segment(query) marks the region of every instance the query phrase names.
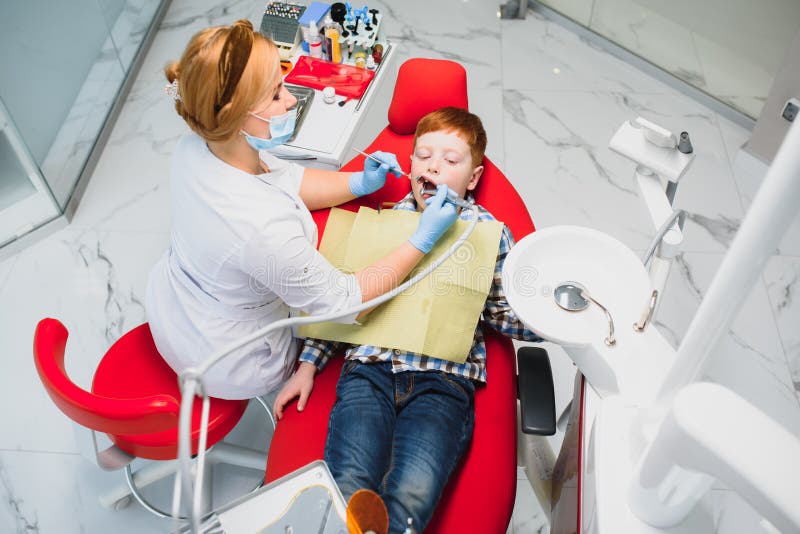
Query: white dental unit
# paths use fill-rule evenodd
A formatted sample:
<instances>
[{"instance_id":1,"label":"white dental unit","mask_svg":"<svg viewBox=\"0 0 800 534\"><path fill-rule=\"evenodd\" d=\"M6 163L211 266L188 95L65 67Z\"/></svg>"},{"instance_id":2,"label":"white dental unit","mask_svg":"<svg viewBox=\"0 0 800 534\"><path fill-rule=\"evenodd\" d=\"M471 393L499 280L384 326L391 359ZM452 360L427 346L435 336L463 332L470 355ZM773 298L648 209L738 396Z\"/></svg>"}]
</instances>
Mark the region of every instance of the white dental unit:
<instances>
[{"instance_id":1,"label":"white dental unit","mask_svg":"<svg viewBox=\"0 0 800 534\"><path fill-rule=\"evenodd\" d=\"M720 480L752 505L778 533L800 532L800 439L736 394L720 385L699 381L705 360L734 317L800 206L800 127L791 128L681 345L675 350L653 325L671 263L683 239L680 214L671 206L677 184L694 159L688 135L677 136L643 119L624 123L610 141L610 148L637 163L635 178L658 233L644 259L612 237L587 227L561 226L541 229L521 240L507 256L502 279L510 304L525 324L547 340L561 345L578 368L568 428L553 474L551 531L605 534L700 533L713 532L713 519L696 505L708 496L713 481Z\"/></svg>"}]
</instances>

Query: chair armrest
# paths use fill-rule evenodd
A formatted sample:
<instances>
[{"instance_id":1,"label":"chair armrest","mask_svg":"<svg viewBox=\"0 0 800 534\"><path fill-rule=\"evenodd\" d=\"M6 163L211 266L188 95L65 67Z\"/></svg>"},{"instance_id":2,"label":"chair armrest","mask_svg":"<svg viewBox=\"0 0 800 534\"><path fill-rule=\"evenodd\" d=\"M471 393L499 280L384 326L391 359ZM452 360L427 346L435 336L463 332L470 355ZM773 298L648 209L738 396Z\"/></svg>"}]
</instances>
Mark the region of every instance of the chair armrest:
<instances>
[{"instance_id":1,"label":"chair armrest","mask_svg":"<svg viewBox=\"0 0 800 534\"><path fill-rule=\"evenodd\" d=\"M521 424L523 433L538 435L554 435L556 431L555 402L553 378L547 351L540 347L523 347L517 352L518 370L518 396L521 407Z\"/></svg>"}]
</instances>

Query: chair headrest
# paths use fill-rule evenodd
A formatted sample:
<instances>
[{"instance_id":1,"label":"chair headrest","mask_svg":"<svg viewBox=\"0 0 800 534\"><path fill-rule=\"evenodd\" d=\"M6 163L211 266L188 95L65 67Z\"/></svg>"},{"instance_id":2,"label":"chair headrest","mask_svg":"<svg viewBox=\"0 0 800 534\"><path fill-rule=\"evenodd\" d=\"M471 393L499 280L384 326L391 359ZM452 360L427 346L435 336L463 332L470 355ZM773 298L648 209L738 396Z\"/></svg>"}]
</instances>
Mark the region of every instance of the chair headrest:
<instances>
[{"instance_id":1,"label":"chair headrest","mask_svg":"<svg viewBox=\"0 0 800 534\"><path fill-rule=\"evenodd\" d=\"M403 135L413 134L420 119L427 114L443 107L451 106L468 109L466 74L464 67L454 61L422 58L414 58L403 63L399 69L393 96L388 113L389 128L396 133Z\"/></svg>"}]
</instances>

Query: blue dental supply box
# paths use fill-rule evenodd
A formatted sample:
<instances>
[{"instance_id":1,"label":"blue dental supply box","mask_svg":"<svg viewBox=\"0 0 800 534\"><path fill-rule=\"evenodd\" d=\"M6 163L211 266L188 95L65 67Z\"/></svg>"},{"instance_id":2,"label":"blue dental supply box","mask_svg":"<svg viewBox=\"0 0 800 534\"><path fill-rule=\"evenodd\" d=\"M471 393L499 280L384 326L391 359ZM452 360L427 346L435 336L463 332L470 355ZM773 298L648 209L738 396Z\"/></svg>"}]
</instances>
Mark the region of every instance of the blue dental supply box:
<instances>
[{"instance_id":1,"label":"blue dental supply box","mask_svg":"<svg viewBox=\"0 0 800 534\"><path fill-rule=\"evenodd\" d=\"M299 25L308 27L311 22L315 23L319 26L325 16L330 10L330 5L322 2L311 2L305 10L299 20Z\"/></svg>"}]
</instances>

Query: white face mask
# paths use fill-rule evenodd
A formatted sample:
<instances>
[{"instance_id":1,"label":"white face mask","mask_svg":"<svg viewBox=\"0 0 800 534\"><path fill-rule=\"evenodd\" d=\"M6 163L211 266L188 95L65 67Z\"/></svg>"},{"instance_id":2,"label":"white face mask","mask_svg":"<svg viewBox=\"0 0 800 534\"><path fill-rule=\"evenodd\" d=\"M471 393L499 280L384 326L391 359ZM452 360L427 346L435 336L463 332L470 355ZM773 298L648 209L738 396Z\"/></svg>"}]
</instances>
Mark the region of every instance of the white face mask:
<instances>
[{"instance_id":1,"label":"white face mask","mask_svg":"<svg viewBox=\"0 0 800 534\"><path fill-rule=\"evenodd\" d=\"M297 112L295 107L284 114L271 117L270 119L266 119L250 111L250 115L269 123L271 138L267 139L250 135L242 130L241 132L250 146L256 150L266 150L284 144L293 135L295 127Z\"/></svg>"}]
</instances>

